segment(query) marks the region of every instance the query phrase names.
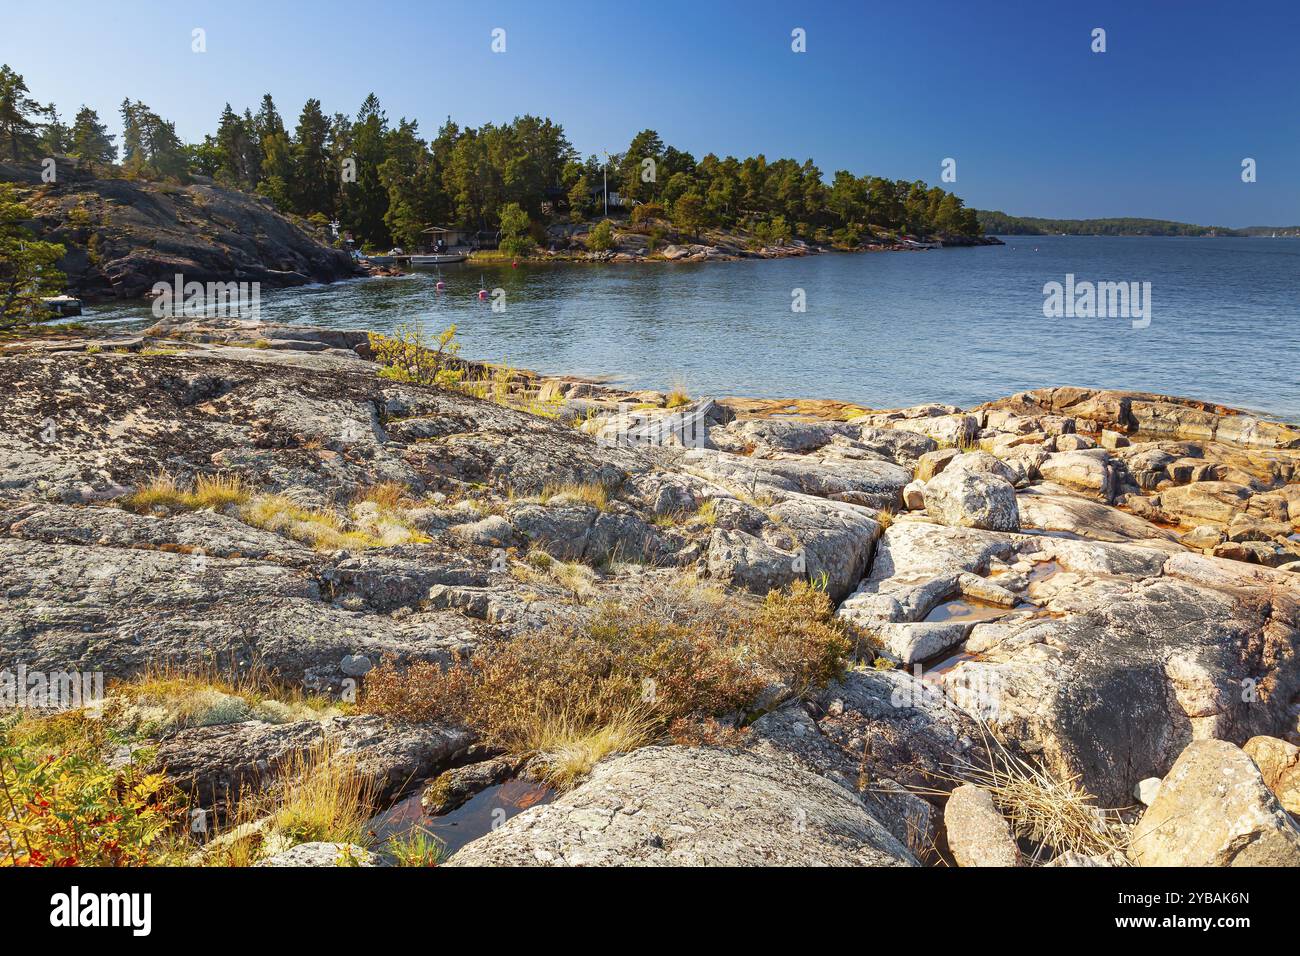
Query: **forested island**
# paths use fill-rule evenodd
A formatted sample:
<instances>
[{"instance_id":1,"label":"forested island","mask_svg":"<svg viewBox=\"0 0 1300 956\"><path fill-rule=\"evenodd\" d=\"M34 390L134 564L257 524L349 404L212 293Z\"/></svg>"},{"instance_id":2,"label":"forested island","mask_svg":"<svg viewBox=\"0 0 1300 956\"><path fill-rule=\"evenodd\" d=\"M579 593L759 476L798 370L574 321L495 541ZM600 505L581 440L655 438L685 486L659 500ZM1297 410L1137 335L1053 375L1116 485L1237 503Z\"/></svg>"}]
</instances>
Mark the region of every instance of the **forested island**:
<instances>
[{"instance_id":1,"label":"forested island","mask_svg":"<svg viewBox=\"0 0 1300 956\"><path fill-rule=\"evenodd\" d=\"M654 129L642 130L620 154L581 157L557 121L525 114L503 124L463 127L450 118L427 140L414 119L390 120L372 92L354 116L326 112L318 99L308 99L294 123L287 122L269 93L255 110L226 107L202 142L184 143L173 124L139 100L123 100L121 148L95 111L83 105L66 125L55 106L34 100L21 76L6 66L0 69L0 159L17 160L66 155L93 166L99 175L184 185L207 177L218 185L266 196L280 212L324 224L334 220L366 248L419 244L422 230L434 224L473 230L500 230L503 244L524 255L552 222L581 222L606 214L606 189L626 215L642 206L641 219L658 219L692 236L707 228L744 229L758 244L793 239L853 249L879 235L978 238L981 224L955 194L925 183L838 171L828 181L812 160L696 156L666 143Z\"/></svg>"}]
</instances>

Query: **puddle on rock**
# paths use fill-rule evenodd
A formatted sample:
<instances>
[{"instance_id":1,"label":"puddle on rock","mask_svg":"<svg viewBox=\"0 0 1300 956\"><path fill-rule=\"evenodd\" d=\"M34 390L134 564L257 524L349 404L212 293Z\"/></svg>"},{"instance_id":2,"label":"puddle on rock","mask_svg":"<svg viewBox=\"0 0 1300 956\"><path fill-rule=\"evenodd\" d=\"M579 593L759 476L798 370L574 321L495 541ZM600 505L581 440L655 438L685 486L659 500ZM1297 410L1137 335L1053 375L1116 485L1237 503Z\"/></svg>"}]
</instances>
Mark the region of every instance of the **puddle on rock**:
<instances>
[{"instance_id":1,"label":"puddle on rock","mask_svg":"<svg viewBox=\"0 0 1300 956\"><path fill-rule=\"evenodd\" d=\"M959 598L944 602L936 606L923 618L923 622L975 622L995 619L1003 616L1010 612L1011 608L986 603L967 598Z\"/></svg>"},{"instance_id":2,"label":"puddle on rock","mask_svg":"<svg viewBox=\"0 0 1300 956\"><path fill-rule=\"evenodd\" d=\"M921 680L941 685L943 675L963 662L978 660L980 656L962 651L958 651L938 660L934 664L922 666Z\"/></svg>"},{"instance_id":3,"label":"puddle on rock","mask_svg":"<svg viewBox=\"0 0 1300 956\"><path fill-rule=\"evenodd\" d=\"M456 809L439 816L426 816L420 802L421 791L412 794L372 820L371 827L377 848L385 841L417 829L423 829L444 844L446 853L450 855L472 841L486 834L512 817L533 806L549 803L556 795L555 790L536 782L520 778L486 788Z\"/></svg>"},{"instance_id":4,"label":"puddle on rock","mask_svg":"<svg viewBox=\"0 0 1300 956\"><path fill-rule=\"evenodd\" d=\"M1063 569L1056 559L1050 559L1035 564L1032 570L1028 573L1027 578L1029 585L1050 579Z\"/></svg>"}]
</instances>

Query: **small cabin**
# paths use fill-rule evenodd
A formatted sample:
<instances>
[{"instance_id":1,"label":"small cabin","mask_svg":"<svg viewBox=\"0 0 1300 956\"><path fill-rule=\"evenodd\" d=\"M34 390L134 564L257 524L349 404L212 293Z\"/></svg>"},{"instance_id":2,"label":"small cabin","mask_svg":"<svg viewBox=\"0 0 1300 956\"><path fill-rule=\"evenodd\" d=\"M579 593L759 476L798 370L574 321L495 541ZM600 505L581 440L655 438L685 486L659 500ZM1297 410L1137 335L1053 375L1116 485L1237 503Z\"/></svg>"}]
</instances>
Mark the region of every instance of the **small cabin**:
<instances>
[{"instance_id":1,"label":"small cabin","mask_svg":"<svg viewBox=\"0 0 1300 956\"><path fill-rule=\"evenodd\" d=\"M435 226L422 230L425 240L425 244L430 248L435 248L440 241L443 247L447 249L470 246L472 237L469 232L458 228Z\"/></svg>"}]
</instances>

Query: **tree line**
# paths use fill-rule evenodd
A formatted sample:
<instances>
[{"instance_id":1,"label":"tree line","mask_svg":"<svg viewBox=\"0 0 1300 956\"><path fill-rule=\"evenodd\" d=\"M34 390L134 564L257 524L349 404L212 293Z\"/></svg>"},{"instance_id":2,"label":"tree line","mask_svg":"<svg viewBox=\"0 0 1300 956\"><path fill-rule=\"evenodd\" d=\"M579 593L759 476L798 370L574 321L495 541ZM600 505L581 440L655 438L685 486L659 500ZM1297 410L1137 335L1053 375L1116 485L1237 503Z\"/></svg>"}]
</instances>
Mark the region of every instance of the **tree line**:
<instances>
[{"instance_id":1,"label":"tree line","mask_svg":"<svg viewBox=\"0 0 1300 956\"><path fill-rule=\"evenodd\" d=\"M70 155L128 177L186 182L195 176L209 176L221 185L264 195L282 211L322 222L333 220L371 246L417 245L422 230L436 224L540 238L543 226L564 219L579 223L603 215L603 183L644 218L658 215L691 234L706 228L744 228L767 240L798 238L855 247L878 232L978 235L977 216L953 193L924 183L837 171L828 182L812 160L720 157L710 153L700 158L668 144L653 130L640 131L622 153L582 158L567 139L562 126L547 118L525 115L506 123L463 128L449 119L427 140L413 119L390 120L372 92L354 116L325 112L319 99L308 99L291 128L268 93L255 110L224 107L214 132L195 145L182 142L173 125L139 101L125 100L121 106L122 138L120 150L95 111L83 106L69 127L60 122L56 109L33 101L20 75L0 67L0 158Z\"/></svg>"}]
</instances>

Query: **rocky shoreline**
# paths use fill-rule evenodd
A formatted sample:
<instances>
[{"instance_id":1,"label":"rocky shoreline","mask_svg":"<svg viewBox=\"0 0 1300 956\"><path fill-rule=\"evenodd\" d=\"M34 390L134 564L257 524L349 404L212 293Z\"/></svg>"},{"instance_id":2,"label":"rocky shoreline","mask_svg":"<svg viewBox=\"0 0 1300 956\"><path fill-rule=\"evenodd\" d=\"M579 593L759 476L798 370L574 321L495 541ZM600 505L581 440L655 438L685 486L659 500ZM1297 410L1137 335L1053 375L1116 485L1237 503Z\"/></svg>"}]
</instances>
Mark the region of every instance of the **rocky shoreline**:
<instances>
[{"instance_id":1,"label":"rocky shoreline","mask_svg":"<svg viewBox=\"0 0 1300 956\"><path fill-rule=\"evenodd\" d=\"M749 234L739 231L709 230L704 236L691 236L672 229L667 223L652 221L637 227L620 222L614 230L614 248L602 251L588 251L585 237L599 219L585 224L554 226L547 230L547 247L521 260L534 262L627 263L727 261L793 258L836 252L924 251L937 248L1003 245L1003 241L993 236L965 236L953 234L931 237L894 236L882 233L851 249L793 239L756 245Z\"/></svg>"},{"instance_id":2,"label":"rocky shoreline","mask_svg":"<svg viewBox=\"0 0 1300 956\"><path fill-rule=\"evenodd\" d=\"M230 698L188 723L129 699L120 762L140 746L191 805L222 820L239 791L283 792L294 757L325 745L349 758L385 808L423 790L428 814L555 763L553 752L502 749L467 719L413 719L367 705L367 679L390 668L454 669L557 627L586 628L603 607L652 607L671 585L746 615L810 581L829 597L830 629L850 640L833 680L795 683L788 665L743 707L707 713L688 741L674 731L610 751L450 856L449 865L1300 865L1300 429L1213 404L1161 395L1062 387L1025 392L969 409L933 404L886 411L827 403L691 398L521 372L499 379L490 366L455 362L456 385L421 385L366 332L229 323L161 326L139 336L21 342L0 354L0 463L0 669L98 672L126 683L164 662L175 671L256 669L332 704L308 715L292 700ZM289 838L286 830L259 847L258 865L386 864L393 853L363 840ZM1016 810L1029 767L1050 783L1071 837L1052 836ZM200 479L236 478L225 494L198 501Z\"/></svg>"}]
</instances>

